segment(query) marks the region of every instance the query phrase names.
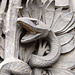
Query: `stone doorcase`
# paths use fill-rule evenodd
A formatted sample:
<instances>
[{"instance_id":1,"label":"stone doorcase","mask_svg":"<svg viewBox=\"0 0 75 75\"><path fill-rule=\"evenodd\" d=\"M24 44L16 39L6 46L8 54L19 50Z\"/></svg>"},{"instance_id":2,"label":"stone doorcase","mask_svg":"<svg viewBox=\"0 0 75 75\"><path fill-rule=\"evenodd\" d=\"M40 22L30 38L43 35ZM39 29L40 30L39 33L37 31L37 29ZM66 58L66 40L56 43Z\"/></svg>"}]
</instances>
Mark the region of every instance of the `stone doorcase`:
<instances>
[{"instance_id":1,"label":"stone doorcase","mask_svg":"<svg viewBox=\"0 0 75 75\"><path fill-rule=\"evenodd\" d=\"M0 0L0 75L75 75L75 0Z\"/></svg>"}]
</instances>

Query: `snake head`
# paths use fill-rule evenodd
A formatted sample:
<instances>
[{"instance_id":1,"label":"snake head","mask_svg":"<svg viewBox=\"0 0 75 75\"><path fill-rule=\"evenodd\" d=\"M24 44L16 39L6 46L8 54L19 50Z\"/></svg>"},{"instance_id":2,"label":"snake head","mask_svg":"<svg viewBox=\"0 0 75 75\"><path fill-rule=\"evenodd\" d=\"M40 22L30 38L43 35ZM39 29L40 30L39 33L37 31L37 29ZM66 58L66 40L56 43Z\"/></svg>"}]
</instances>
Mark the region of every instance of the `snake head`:
<instances>
[{"instance_id":1,"label":"snake head","mask_svg":"<svg viewBox=\"0 0 75 75\"><path fill-rule=\"evenodd\" d=\"M33 18L21 17L23 18L18 18L17 21L22 27L28 31L24 37L22 37L21 42L22 43L27 43L32 42L41 38L43 38L47 36L50 29L46 24L41 21L38 20Z\"/></svg>"}]
</instances>

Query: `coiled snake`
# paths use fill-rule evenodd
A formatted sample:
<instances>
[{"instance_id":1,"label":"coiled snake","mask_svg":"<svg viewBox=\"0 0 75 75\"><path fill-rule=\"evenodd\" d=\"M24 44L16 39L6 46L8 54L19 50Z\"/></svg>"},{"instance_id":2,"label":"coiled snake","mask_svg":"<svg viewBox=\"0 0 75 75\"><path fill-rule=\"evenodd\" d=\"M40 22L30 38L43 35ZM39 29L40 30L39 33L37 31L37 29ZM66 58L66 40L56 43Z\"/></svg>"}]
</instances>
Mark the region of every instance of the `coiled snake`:
<instances>
[{"instance_id":1,"label":"coiled snake","mask_svg":"<svg viewBox=\"0 0 75 75\"><path fill-rule=\"evenodd\" d=\"M21 40L22 43L27 43L35 41L42 38L46 38L51 46L50 52L45 56L41 56L32 54L32 55L29 61L29 65L33 67L47 67L54 63L56 60L57 62L58 57L59 59L61 49L60 46L59 42L54 32L51 30L50 29L47 25L43 23L43 22L33 18L21 17L23 18L18 18L17 22L23 26L28 32Z\"/></svg>"}]
</instances>

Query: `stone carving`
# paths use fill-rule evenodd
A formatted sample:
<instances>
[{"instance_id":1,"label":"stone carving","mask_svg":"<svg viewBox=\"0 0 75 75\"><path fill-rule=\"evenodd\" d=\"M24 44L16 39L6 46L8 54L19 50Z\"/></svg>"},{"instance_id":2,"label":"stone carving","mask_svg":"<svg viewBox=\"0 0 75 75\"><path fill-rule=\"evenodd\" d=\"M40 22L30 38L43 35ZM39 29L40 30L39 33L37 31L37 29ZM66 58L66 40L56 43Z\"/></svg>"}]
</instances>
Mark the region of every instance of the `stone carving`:
<instances>
[{"instance_id":1,"label":"stone carving","mask_svg":"<svg viewBox=\"0 0 75 75\"><path fill-rule=\"evenodd\" d=\"M0 75L75 75L75 35L75 29L74 31L75 25L75 4L74 6L75 1L73 0L1 0L0 3Z\"/></svg>"},{"instance_id":2,"label":"stone carving","mask_svg":"<svg viewBox=\"0 0 75 75\"><path fill-rule=\"evenodd\" d=\"M48 26L46 25L42 22L31 18L27 19L28 18L24 19L26 18L21 18L17 20L19 21L18 22L23 25L23 27L27 29L29 32L29 33L28 33L23 37L21 41L22 43L26 43L38 40L39 39L46 37L45 40L46 38L49 43L51 47L49 54L45 55L47 56L42 56L32 55L32 57L30 59L29 63L33 68L33 66L36 67L48 67L49 66L57 60L60 54L60 49L61 51L60 46L58 40L55 34L53 34L55 33L48 29L50 28L46 27ZM35 21L36 23L38 25L35 25ZM29 34L30 32L32 34Z\"/></svg>"}]
</instances>

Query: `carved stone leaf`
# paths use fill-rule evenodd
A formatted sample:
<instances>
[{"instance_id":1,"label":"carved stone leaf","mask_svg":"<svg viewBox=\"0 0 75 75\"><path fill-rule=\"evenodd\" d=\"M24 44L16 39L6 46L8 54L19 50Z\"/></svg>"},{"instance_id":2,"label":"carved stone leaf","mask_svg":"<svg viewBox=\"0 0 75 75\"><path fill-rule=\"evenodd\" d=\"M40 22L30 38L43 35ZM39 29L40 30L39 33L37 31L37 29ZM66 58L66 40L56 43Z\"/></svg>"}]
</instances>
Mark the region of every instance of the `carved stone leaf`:
<instances>
[{"instance_id":1,"label":"carved stone leaf","mask_svg":"<svg viewBox=\"0 0 75 75\"><path fill-rule=\"evenodd\" d=\"M69 7L69 0L55 0L55 6L58 7L63 7L61 6L65 7Z\"/></svg>"},{"instance_id":2,"label":"carved stone leaf","mask_svg":"<svg viewBox=\"0 0 75 75\"><path fill-rule=\"evenodd\" d=\"M74 40L73 39L67 44L62 46L61 49L62 47L62 52L60 53L66 53L72 51L75 47Z\"/></svg>"},{"instance_id":3,"label":"carved stone leaf","mask_svg":"<svg viewBox=\"0 0 75 75\"><path fill-rule=\"evenodd\" d=\"M74 28L75 26L75 21L72 25L72 26L69 27L64 33L68 32Z\"/></svg>"},{"instance_id":4,"label":"carved stone leaf","mask_svg":"<svg viewBox=\"0 0 75 75\"><path fill-rule=\"evenodd\" d=\"M71 20L73 15L71 11L69 13L69 10L63 12L62 10L62 14L57 13L59 14L59 16L56 21L56 22L53 23L53 25L52 30L57 33L60 32L62 31L60 30L62 30L69 24Z\"/></svg>"},{"instance_id":5,"label":"carved stone leaf","mask_svg":"<svg viewBox=\"0 0 75 75\"><path fill-rule=\"evenodd\" d=\"M43 3L44 3L48 0L41 0L42 2Z\"/></svg>"},{"instance_id":6,"label":"carved stone leaf","mask_svg":"<svg viewBox=\"0 0 75 75\"><path fill-rule=\"evenodd\" d=\"M64 34L58 35L58 38L60 42L62 49L61 53L65 53L69 52L75 48L74 37L74 30L73 30L69 32Z\"/></svg>"},{"instance_id":7,"label":"carved stone leaf","mask_svg":"<svg viewBox=\"0 0 75 75\"><path fill-rule=\"evenodd\" d=\"M4 40L2 36L1 37L2 33L2 28L0 28L0 58L4 59L3 58L4 54ZM1 24L0 23L0 25L1 25Z\"/></svg>"},{"instance_id":8,"label":"carved stone leaf","mask_svg":"<svg viewBox=\"0 0 75 75\"><path fill-rule=\"evenodd\" d=\"M49 50L49 46L45 46L47 45L47 41L45 42L44 43L42 47L42 40L40 40L39 43L38 53L37 54L41 56L43 56L45 52L48 52Z\"/></svg>"},{"instance_id":9,"label":"carved stone leaf","mask_svg":"<svg viewBox=\"0 0 75 75\"><path fill-rule=\"evenodd\" d=\"M59 69L54 69L50 68L49 70L50 70L49 74L50 72L50 75L75 75L75 72L74 72L70 70L65 69L61 69L57 68Z\"/></svg>"},{"instance_id":10,"label":"carved stone leaf","mask_svg":"<svg viewBox=\"0 0 75 75\"><path fill-rule=\"evenodd\" d=\"M44 3L45 4L48 0L41 0L43 4ZM49 2L52 2L54 0L49 0Z\"/></svg>"},{"instance_id":11,"label":"carved stone leaf","mask_svg":"<svg viewBox=\"0 0 75 75\"><path fill-rule=\"evenodd\" d=\"M55 9L54 2L50 3L49 5L47 4L45 11L45 13L43 13L43 19L45 19L45 21L44 21L48 26L49 28L52 24L54 15Z\"/></svg>"},{"instance_id":12,"label":"carved stone leaf","mask_svg":"<svg viewBox=\"0 0 75 75\"><path fill-rule=\"evenodd\" d=\"M20 46L19 55L18 55L21 60L24 60L26 58L25 55L25 46L20 44Z\"/></svg>"},{"instance_id":13,"label":"carved stone leaf","mask_svg":"<svg viewBox=\"0 0 75 75\"><path fill-rule=\"evenodd\" d=\"M75 50L72 50L72 51L66 54L61 55L56 63L52 65L54 68L60 68L67 69L71 69L75 67Z\"/></svg>"},{"instance_id":14,"label":"carved stone leaf","mask_svg":"<svg viewBox=\"0 0 75 75\"><path fill-rule=\"evenodd\" d=\"M60 42L61 45L67 44L70 40L71 41L74 36L75 35L71 32L61 35L59 35L58 38ZM67 40L66 41L66 39L67 39Z\"/></svg>"},{"instance_id":15,"label":"carved stone leaf","mask_svg":"<svg viewBox=\"0 0 75 75\"><path fill-rule=\"evenodd\" d=\"M29 60L32 54L32 51L33 53L35 49L36 41L35 43L31 43L26 45L22 45L20 44L19 56L21 60L22 60L27 63L28 63Z\"/></svg>"},{"instance_id":16,"label":"carved stone leaf","mask_svg":"<svg viewBox=\"0 0 75 75\"><path fill-rule=\"evenodd\" d=\"M42 73L43 69L39 68L35 68L34 70L33 68L33 74L31 75L44 75Z\"/></svg>"},{"instance_id":17,"label":"carved stone leaf","mask_svg":"<svg viewBox=\"0 0 75 75\"><path fill-rule=\"evenodd\" d=\"M31 5L30 3L30 10L29 8L30 14L29 13L30 17L35 18L40 20L41 18L42 13L42 9L40 7L42 3L40 0L38 0L38 2L38 4L36 4L37 1L35 0L33 0L32 3Z\"/></svg>"},{"instance_id":18,"label":"carved stone leaf","mask_svg":"<svg viewBox=\"0 0 75 75\"><path fill-rule=\"evenodd\" d=\"M0 57L3 58L4 48L4 40L1 36L0 38Z\"/></svg>"},{"instance_id":19,"label":"carved stone leaf","mask_svg":"<svg viewBox=\"0 0 75 75\"><path fill-rule=\"evenodd\" d=\"M23 11L22 14L23 17L28 17L35 18L40 20L41 18L42 12L42 8L40 7L42 4L41 0L35 1L37 0L30 0L32 1L27 0L26 5L24 7L22 11ZM38 3L38 4L37 5L37 3Z\"/></svg>"},{"instance_id":20,"label":"carved stone leaf","mask_svg":"<svg viewBox=\"0 0 75 75\"><path fill-rule=\"evenodd\" d=\"M60 16L62 13L62 8L57 8L59 9L56 9L54 17L53 23L51 27L53 29L57 20Z\"/></svg>"},{"instance_id":21,"label":"carved stone leaf","mask_svg":"<svg viewBox=\"0 0 75 75\"><path fill-rule=\"evenodd\" d=\"M71 21L61 32L61 33L65 33L71 30L75 27L74 20L75 22L75 18L73 17Z\"/></svg>"},{"instance_id":22,"label":"carved stone leaf","mask_svg":"<svg viewBox=\"0 0 75 75\"><path fill-rule=\"evenodd\" d=\"M75 11L75 0L69 0L72 2L72 7L74 13Z\"/></svg>"}]
</instances>

